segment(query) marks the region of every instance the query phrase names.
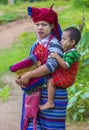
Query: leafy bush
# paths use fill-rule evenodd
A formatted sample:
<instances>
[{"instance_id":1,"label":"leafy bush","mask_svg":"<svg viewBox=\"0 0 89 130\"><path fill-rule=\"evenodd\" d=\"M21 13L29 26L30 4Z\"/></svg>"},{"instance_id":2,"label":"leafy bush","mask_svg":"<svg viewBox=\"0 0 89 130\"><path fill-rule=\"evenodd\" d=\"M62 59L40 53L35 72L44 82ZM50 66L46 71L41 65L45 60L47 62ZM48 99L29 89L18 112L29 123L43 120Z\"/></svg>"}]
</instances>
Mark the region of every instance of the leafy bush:
<instances>
[{"instance_id":1,"label":"leafy bush","mask_svg":"<svg viewBox=\"0 0 89 130\"><path fill-rule=\"evenodd\" d=\"M89 113L89 86L88 88L89 84L89 80L88 82L89 77L87 73L88 71L88 67L86 66L87 67L82 67L79 69L79 73L78 73L76 81L74 85L68 89L69 97L68 111L67 114L68 116L67 117L68 121L75 121L73 122L77 121L75 122L79 121L82 121L86 119L86 120L88 119L89 121L89 115L86 113ZM86 76L86 81L85 79Z\"/></svg>"},{"instance_id":2,"label":"leafy bush","mask_svg":"<svg viewBox=\"0 0 89 130\"><path fill-rule=\"evenodd\" d=\"M0 0L0 4L1 3L6 5L8 2L8 0Z\"/></svg>"},{"instance_id":3,"label":"leafy bush","mask_svg":"<svg viewBox=\"0 0 89 130\"><path fill-rule=\"evenodd\" d=\"M89 43L88 45L89 41L89 31L87 32L85 32L82 37L81 40L80 45L79 43L78 49L80 53L80 59L82 63L82 67L83 66L89 65Z\"/></svg>"},{"instance_id":4,"label":"leafy bush","mask_svg":"<svg viewBox=\"0 0 89 130\"><path fill-rule=\"evenodd\" d=\"M89 8L89 0L73 0L72 3L73 1L73 6L78 8L79 7L84 7L84 6L88 8Z\"/></svg>"}]
</instances>

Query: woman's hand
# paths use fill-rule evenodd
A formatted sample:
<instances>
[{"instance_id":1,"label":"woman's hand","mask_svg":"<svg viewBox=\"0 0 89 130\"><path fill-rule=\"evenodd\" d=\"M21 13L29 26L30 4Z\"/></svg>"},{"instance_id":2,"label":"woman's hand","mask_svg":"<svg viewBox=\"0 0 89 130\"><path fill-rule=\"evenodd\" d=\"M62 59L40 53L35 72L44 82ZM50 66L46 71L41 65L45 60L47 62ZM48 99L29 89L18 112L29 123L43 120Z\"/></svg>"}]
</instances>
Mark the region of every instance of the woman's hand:
<instances>
[{"instance_id":1,"label":"woman's hand","mask_svg":"<svg viewBox=\"0 0 89 130\"><path fill-rule=\"evenodd\" d=\"M23 88L27 87L24 85L28 84L28 83L30 79L30 76L28 79L28 74L27 73L23 75L22 76L17 78L15 81L17 84Z\"/></svg>"},{"instance_id":2,"label":"woman's hand","mask_svg":"<svg viewBox=\"0 0 89 130\"><path fill-rule=\"evenodd\" d=\"M23 82L22 82L20 77L19 77L15 80L16 84L17 84L21 87L23 88L24 86L23 87Z\"/></svg>"},{"instance_id":3,"label":"woman's hand","mask_svg":"<svg viewBox=\"0 0 89 130\"><path fill-rule=\"evenodd\" d=\"M23 85L29 84L28 83L30 79L30 75L28 79L28 72L26 73L23 75L22 75L20 79Z\"/></svg>"}]
</instances>

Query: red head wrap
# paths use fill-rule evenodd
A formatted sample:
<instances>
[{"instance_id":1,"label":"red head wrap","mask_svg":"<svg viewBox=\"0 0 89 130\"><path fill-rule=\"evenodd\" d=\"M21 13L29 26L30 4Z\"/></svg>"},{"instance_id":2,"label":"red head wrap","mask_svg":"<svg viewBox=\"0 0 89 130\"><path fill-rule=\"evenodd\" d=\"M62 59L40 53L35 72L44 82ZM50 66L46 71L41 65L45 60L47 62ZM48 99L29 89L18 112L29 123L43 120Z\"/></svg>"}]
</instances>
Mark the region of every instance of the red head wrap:
<instances>
[{"instance_id":1,"label":"red head wrap","mask_svg":"<svg viewBox=\"0 0 89 130\"><path fill-rule=\"evenodd\" d=\"M28 15L31 15L32 19L34 22L35 23L41 21L45 21L49 23L49 24L53 24L54 26L53 30L52 31L54 34L58 39L59 41L61 38L61 31L60 27L58 23L58 18L57 14L53 9L52 11L52 7L53 5L49 8L51 9L43 8L38 8L32 7L34 8L28 7Z\"/></svg>"}]
</instances>

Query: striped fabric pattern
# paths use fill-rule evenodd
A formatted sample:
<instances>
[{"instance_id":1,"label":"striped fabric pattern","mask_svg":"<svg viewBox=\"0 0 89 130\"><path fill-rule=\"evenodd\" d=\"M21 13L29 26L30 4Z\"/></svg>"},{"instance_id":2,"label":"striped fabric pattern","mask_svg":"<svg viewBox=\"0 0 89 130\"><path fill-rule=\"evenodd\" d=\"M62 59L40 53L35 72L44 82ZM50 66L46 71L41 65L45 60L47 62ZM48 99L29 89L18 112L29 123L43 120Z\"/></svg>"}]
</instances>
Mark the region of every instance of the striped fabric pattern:
<instances>
[{"instance_id":1,"label":"striped fabric pattern","mask_svg":"<svg viewBox=\"0 0 89 130\"><path fill-rule=\"evenodd\" d=\"M70 51L66 52L63 54L63 58L67 63L69 67L75 62L78 61L79 57L79 55L76 49L71 49Z\"/></svg>"},{"instance_id":2,"label":"striped fabric pattern","mask_svg":"<svg viewBox=\"0 0 89 130\"><path fill-rule=\"evenodd\" d=\"M63 88L67 88L71 86L72 86L75 81L78 70L78 65L79 55L75 48L74 48L70 50L69 50L63 54L63 58L66 62L67 66L68 64L68 69L64 69L63 67L59 66L59 68L53 73L52 74L53 79L55 87L56 86L58 86Z\"/></svg>"},{"instance_id":3,"label":"striped fabric pattern","mask_svg":"<svg viewBox=\"0 0 89 130\"><path fill-rule=\"evenodd\" d=\"M60 41L58 41L54 36L53 38L50 42L49 46L48 47L49 54L52 53L57 52L62 58L63 52L63 50L61 46ZM49 56L48 57L48 58L46 62L46 65L49 71L50 73L51 71L51 73L55 71L58 66L58 64L57 60L56 60L53 58ZM37 45L37 43L35 42L32 47L30 51L30 54L28 55L31 55L36 47ZM45 38L43 43L42 43L44 46L44 42L45 43L47 39ZM42 42L42 41L41 40L41 42Z\"/></svg>"},{"instance_id":4,"label":"striped fabric pattern","mask_svg":"<svg viewBox=\"0 0 89 130\"><path fill-rule=\"evenodd\" d=\"M54 83L54 86L62 87L63 88L67 88L72 86L75 81L78 70L78 62L73 63L70 67L71 68L65 69L60 66L59 69L56 70L52 75Z\"/></svg>"},{"instance_id":5,"label":"striped fabric pattern","mask_svg":"<svg viewBox=\"0 0 89 130\"><path fill-rule=\"evenodd\" d=\"M54 102L55 104L55 108L53 109L49 109L41 111L39 113L37 121L37 130L65 130L66 128L65 120L66 118L66 110L68 102L67 91L66 89L56 89L55 94ZM42 97L41 104L44 104L47 100L47 88L44 88L41 93ZM30 121L28 126L27 130L33 130L33 125L32 120L28 120ZM40 125L41 123L41 127Z\"/></svg>"},{"instance_id":6,"label":"striped fabric pattern","mask_svg":"<svg viewBox=\"0 0 89 130\"><path fill-rule=\"evenodd\" d=\"M27 57L27 58L11 66L10 70L11 72L15 72L21 69L28 68L30 66L34 65L34 61L29 57Z\"/></svg>"},{"instance_id":7,"label":"striped fabric pattern","mask_svg":"<svg viewBox=\"0 0 89 130\"><path fill-rule=\"evenodd\" d=\"M67 96L67 90L65 89L56 89L55 94L54 103L55 101L55 108L50 110L48 110L40 111L37 117L37 130L65 130L65 127L66 111L68 101ZM50 42L50 43L48 47L49 53L56 52L61 56L63 55L63 51L60 45L60 42L54 37ZM50 73L55 71L58 66L58 65L57 61L53 58L48 57L47 62L46 60L46 65ZM47 88L43 89L42 88L41 96L42 96L41 100L41 104L44 104L47 100L47 96L48 96L47 92ZM23 130L24 118L24 112L25 114L24 106L25 95L26 95L24 92L23 99L22 111L21 126L21 130ZM29 119L29 124L27 129L25 130L34 130L33 127L33 120L31 119ZM35 49L37 44L35 43L32 47L30 53L31 54L33 53L34 49ZM48 39L45 39L47 38L43 39L45 41Z\"/></svg>"},{"instance_id":8,"label":"striped fabric pattern","mask_svg":"<svg viewBox=\"0 0 89 130\"><path fill-rule=\"evenodd\" d=\"M27 72L32 70L40 66L41 64L41 62L39 61L33 65L29 67L20 69L16 71L17 76L19 77L26 73Z\"/></svg>"},{"instance_id":9,"label":"striped fabric pattern","mask_svg":"<svg viewBox=\"0 0 89 130\"><path fill-rule=\"evenodd\" d=\"M57 52L62 58L63 53L63 50L61 46L59 41L54 37L51 41L49 46L48 47L49 53L54 53ZM48 69L50 73L51 71L51 73L55 71L55 70L58 66L58 64L57 60L56 60L53 58L49 56L48 57L46 64L46 65Z\"/></svg>"}]
</instances>

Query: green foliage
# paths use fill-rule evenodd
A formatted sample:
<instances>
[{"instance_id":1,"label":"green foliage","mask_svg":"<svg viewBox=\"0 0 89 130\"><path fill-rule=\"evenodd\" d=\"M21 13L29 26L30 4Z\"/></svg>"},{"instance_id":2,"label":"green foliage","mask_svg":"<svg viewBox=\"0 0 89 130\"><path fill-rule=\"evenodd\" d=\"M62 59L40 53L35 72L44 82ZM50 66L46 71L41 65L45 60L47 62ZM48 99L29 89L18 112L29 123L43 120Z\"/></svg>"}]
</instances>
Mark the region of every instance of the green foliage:
<instances>
[{"instance_id":1,"label":"green foliage","mask_svg":"<svg viewBox=\"0 0 89 130\"><path fill-rule=\"evenodd\" d=\"M7 101L9 96L10 96L10 87L6 85L2 88L0 88L0 99L4 100L2 101Z\"/></svg>"},{"instance_id":2,"label":"green foliage","mask_svg":"<svg viewBox=\"0 0 89 130\"><path fill-rule=\"evenodd\" d=\"M8 0L0 0L0 4L1 3L6 5L8 2Z\"/></svg>"},{"instance_id":3,"label":"green foliage","mask_svg":"<svg viewBox=\"0 0 89 130\"><path fill-rule=\"evenodd\" d=\"M15 3L24 2L24 0L15 0Z\"/></svg>"},{"instance_id":4,"label":"green foliage","mask_svg":"<svg viewBox=\"0 0 89 130\"><path fill-rule=\"evenodd\" d=\"M83 67L84 66L89 65L89 31L87 32L85 32L82 36L81 41L78 47L78 49L80 53L81 56L80 59L82 62Z\"/></svg>"},{"instance_id":5,"label":"green foliage","mask_svg":"<svg viewBox=\"0 0 89 130\"><path fill-rule=\"evenodd\" d=\"M23 18L24 16L21 15L15 12L7 12L9 13L5 13L5 14L0 16L0 24L9 22L19 19Z\"/></svg>"},{"instance_id":6,"label":"green foliage","mask_svg":"<svg viewBox=\"0 0 89 130\"><path fill-rule=\"evenodd\" d=\"M8 0L0 0L0 4L1 3L5 5L8 4ZM17 2L23 2L25 0L12 0L12 2L16 3Z\"/></svg>"},{"instance_id":7,"label":"green foliage","mask_svg":"<svg viewBox=\"0 0 89 130\"><path fill-rule=\"evenodd\" d=\"M25 5L24 3L24 9L23 7L23 3L22 5L16 4L12 5L8 5L10 6L2 5L0 7L0 25L4 23L10 22L16 20L26 18L27 12L26 8L27 10L27 4ZM25 6L26 6L26 7L25 8Z\"/></svg>"},{"instance_id":8,"label":"green foliage","mask_svg":"<svg viewBox=\"0 0 89 130\"><path fill-rule=\"evenodd\" d=\"M81 12L82 11L76 10L74 8L68 7L70 8L66 8L62 11L58 13L59 15L59 22L62 28L63 31L66 27L70 26L74 26L78 28L78 26L81 22L81 17L82 19ZM70 12L70 10L71 10L71 11ZM66 15L65 16L65 14L66 14ZM76 15L77 14L79 15ZM69 16L71 17L68 17Z\"/></svg>"},{"instance_id":9,"label":"green foliage","mask_svg":"<svg viewBox=\"0 0 89 130\"><path fill-rule=\"evenodd\" d=\"M68 89L69 97L68 111L67 114L68 116L67 117L68 121L72 121L76 122L78 121L82 121L86 119L86 120L88 119L89 121L89 118L87 114L88 112L89 114L89 86L88 88L89 84L89 77L87 73L89 70L87 66L85 67L81 67L79 70L76 81L74 85ZM86 81L85 79L86 76Z\"/></svg>"},{"instance_id":10,"label":"green foliage","mask_svg":"<svg viewBox=\"0 0 89 130\"><path fill-rule=\"evenodd\" d=\"M31 46L34 42L35 38L35 36L32 32L31 34L29 33L24 33L26 32L23 33L19 36L17 41L14 43L13 43L11 48L9 49L0 49L0 74L1 76L5 73L9 71L9 67L19 61L25 58L29 55L29 51ZM7 100L9 96L9 92L10 90L8 86L4 86L6 85L1 81L0 82L0 98L4 101L6 101Z\"/></svg>"},{"instance_id":11,"label":"green foliage","mask_svg":"<svg viewBox=\"0 0 89 130\"><path fill-rule=\"evenodd\" d=\"M13 64L28 56L29 55L29 51L31 46L34 42L35 38L35 36L32 32L32 34L28 33L23 32L25 33L21 34L16 42L11 45L13 46L9 49L0 49L0 74L5 73L3 72L8 72L9 71L9 67Z\"/></svg>"},{"instance_id":12,"label":"green foliage","mask_svg":"<svg viewBox=\"0 0 89 130\"><path fill-rule=\"evenodd\" d=\"M73 0L72 3L73 1L73 6L76 8L84 7L89 8L89 0Z\"/></svg>"}]
</instances>

